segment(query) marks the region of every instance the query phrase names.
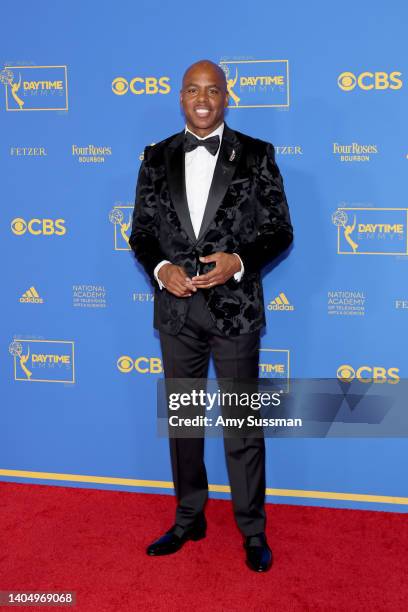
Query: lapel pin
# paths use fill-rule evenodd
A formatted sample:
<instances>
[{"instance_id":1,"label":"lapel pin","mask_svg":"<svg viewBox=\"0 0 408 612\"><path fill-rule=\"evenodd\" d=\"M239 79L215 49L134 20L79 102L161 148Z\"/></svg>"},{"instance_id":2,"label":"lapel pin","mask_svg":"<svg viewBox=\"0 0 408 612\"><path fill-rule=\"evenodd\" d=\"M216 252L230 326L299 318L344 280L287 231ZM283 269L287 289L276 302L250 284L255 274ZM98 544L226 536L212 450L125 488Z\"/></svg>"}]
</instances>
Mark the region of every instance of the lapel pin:
<instances>
[{"instance_id":1,"label":"lapel pin","mask_svg":"<svg viewBox=\"0 0 408 612\"><path fill-rule=\"evenodd\" d=\"M229 158L230 159L228 160L232 162L235 158L236 154L235 155L235 150L234 148Z\"/></svg>"}]
</instances>

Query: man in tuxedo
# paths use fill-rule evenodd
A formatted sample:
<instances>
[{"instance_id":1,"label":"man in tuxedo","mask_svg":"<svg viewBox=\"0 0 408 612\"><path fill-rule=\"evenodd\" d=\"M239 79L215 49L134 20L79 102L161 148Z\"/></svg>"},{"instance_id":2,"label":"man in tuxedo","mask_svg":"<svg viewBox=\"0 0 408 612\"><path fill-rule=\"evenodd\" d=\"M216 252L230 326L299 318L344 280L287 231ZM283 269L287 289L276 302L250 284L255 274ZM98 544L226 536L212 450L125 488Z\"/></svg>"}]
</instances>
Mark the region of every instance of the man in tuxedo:
<instances>
[{"instance_id":1,"label":"man in tuxedo","mask_svg":"<svg viewBox=\"0 0 408 612\"><path fill-rule=\"evenodd\" d=\"M189 67L183 77L180 99L186 121L184 130L152 146L146 147L138 178L130 245L155 288L154 327L159 331L165 378L202 379L207 377L209 358L212 353L218 378L258 379L260 332L265 323L262 286L260 276L261 269L288 248L293 238L292 228L281 176L275 161L273 145L233 130L224 122L224 112L229 103L225 74L218 65L204 59ZM244 537L247 566L262 573L272 566L272 553L265 536L265 444L263 436L256 438L224 437L224 446L236 522ZM174 484L178 503L174 526L146 549L151 556L176 553L189 540L199 540L205 536L206 528L204 509L208 494L207 476L203 458L204 437L190 438L170 438L170 451Z\"/></svg>"}]
</instances>

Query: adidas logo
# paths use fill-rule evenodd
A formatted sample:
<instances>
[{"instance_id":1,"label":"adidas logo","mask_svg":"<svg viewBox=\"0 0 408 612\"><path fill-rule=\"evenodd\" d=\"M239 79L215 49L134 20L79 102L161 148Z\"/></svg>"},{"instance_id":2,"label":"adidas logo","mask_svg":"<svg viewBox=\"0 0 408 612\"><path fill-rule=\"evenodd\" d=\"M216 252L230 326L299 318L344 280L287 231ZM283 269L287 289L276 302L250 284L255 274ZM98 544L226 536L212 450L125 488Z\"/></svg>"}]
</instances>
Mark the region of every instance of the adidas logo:
<instances>
[{"instance_id":1,"label":"adidas logo","mask_svg":"<svg viewBox=\"0 0 408 612\"><path fill-rule=\"evenodd\" d=\"M294 311L294 306L290 304L289 300L282 291L276 298L272 300L267 306L268 310L281 311Z\"/></svg>"},{"instance_id":2,"label":"adidas logo","mask_svg":"<svg viewBox=\"0 0 408 612\"><path fill-rule=\"evenodd\" d=\"M31 287L20 297L19 301L22 303L43 303L44 301L39 295L35 288Z\"/></svg>"}]
</instances>

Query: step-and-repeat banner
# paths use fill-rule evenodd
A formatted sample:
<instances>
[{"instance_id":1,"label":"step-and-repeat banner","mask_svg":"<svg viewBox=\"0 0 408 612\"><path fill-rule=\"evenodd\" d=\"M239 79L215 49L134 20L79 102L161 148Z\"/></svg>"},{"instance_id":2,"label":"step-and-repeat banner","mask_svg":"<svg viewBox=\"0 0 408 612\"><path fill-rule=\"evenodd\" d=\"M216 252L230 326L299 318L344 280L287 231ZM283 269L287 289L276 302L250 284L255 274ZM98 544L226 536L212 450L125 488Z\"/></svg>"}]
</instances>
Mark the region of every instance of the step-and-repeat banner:
<instances>
[{"instance_id":1,"label":"step-and-repeat banner","mask_svg":"<svg viewBox=\"0 0 408 612\"><path fill-rule=\"evenodd\" d=\"M152 326L153 289L128 247L137 173L145 148L184 128L178 100L184 68L203 57L220 64L226 73L231 100L225 119L232 128L273 143L288 197L296 238L289 256L264 277L267 324L260 355L261 377L323 377L347 380L372 378L380 385L398 384L408 373L408 219L407 174L408 168L406 27L408 10L402 1L397 12L368 2L344 2L337 8L323 1L305 5L299 2L209 3L197 7L189 2L24 1L3 5L0 60L2 309L0 347L1 412L0 479L23 482L72 483L76 486L121 487L130 490L172 492L167 440L156 435L156 383L163 375L158 337ZM351 438L323 439L267 439L267 487L270 501L330 505L404 511L408 508L405 438ZM210 439L206 446L206 460L215 495L224 495L228 484L221 439Z\"/></svg>"}]
</instances>

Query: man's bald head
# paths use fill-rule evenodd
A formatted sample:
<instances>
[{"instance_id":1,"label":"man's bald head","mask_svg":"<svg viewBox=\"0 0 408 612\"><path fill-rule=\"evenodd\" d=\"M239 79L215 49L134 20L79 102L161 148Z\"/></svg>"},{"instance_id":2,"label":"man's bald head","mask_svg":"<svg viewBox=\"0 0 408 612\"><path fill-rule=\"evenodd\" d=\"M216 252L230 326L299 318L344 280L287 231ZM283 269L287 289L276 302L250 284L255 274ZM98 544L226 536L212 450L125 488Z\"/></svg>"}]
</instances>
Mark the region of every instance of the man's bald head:
<instances>
[{"instance_id":1,"label":"man's bald head","mask_svg":"<svg viewBox=\"0 0 408 612\"><path fill-rule=\"evenodd\" d=\"M220 67L220 66L210 60L204 59L196 62L189 66L186 70L183 76L182 82L182 86L184 89L185 84L193 77L196 72L201 72L212 73L214 77L224 89L224 91L227 91L227 84L226 77L224 71Z\"/></svg>"}]
</instances>

